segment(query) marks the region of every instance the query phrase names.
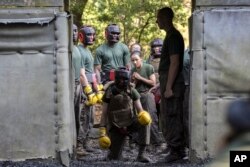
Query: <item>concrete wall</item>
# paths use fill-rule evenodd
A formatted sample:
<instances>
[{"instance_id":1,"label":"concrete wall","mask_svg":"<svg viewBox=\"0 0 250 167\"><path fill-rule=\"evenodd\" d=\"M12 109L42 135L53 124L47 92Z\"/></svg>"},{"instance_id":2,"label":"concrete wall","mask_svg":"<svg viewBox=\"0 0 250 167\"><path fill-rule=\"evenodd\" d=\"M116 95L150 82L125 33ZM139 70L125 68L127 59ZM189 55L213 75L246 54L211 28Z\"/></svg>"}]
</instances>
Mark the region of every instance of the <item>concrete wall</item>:
<instances>
[{"instance_id":1,"label":"concrete wall","mask_svg":"<svg viewBox=\"0 0 250 167\"><path fill-rule=\"evenodd\" d=\"M66 13L48 9L29 9L25 10L21 9L2 9L0 12L0 87L0 125L1 143L0 148L0 160L20 160L42 158L60 158L65 162L69 161L69 155L73 153L73 148L75 144L75 136L74 117L72 91L72 85L71 58L69 53L70 43L69 34L68 17Z\"/></svg>"},{"instance_id":2,"label":"concrete wall","mask_svg":"<svg viewBox=\"0 0 250 167\"><path fill-rule=\"evenodd\" d=\"M190 155L192 160L202 159L215 156L219 142L228 130L224 120L224 114L228 104L235 99L247 97L250 89L250 75L250 49L249 45L250 41L250 35L249 31L250 23L250 8L246 5L250 5L250 1L236 1L232 0L226 1L209 1L197 0L195 4L191 20L191 50L192 56L191 74L190 115L190 122L191 148Z\"/></svg>"}]
</instances>

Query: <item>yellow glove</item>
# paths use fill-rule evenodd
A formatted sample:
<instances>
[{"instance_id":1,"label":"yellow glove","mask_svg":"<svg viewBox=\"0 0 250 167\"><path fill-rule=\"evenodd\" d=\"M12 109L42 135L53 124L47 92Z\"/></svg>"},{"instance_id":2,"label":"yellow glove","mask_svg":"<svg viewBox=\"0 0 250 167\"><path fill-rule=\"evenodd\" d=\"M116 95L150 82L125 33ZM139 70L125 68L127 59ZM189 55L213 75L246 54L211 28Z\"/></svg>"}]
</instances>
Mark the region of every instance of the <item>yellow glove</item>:
<instances>
[{"instance_id":1,"label":"yellow glove","mask_svg":"<svg viewBox=\"0 0 250 167\"><path fill-rule=\"evenodd\" d=\"M102 103L102 100L104 93L103 91L100 91L96 93L97 102L100 103Z\"/></svg>"},{"instance_id":2,"label":"yellow glove","mask_svg":"<svg viewBox=\"0 0 250 167\"><path fill-rule=\"evenodd\" d=\"M150 115L147 111L141 110L143 111L140 111L137 117L138 119L138 121L140 124L145 126L151 124L152 120Z\"/></svg>"},{"instance_id":3,"label":"yellow glove","mask_svg":"<svg viewBox=\"0 0 250 167\"><path fill-rule=\"evenodd\" d=\"M98 100L96 94L92 92L93 93L88 94L87 96L87 100L85 102L86 105L90 106L96 104Z\"/></svg>"},{"instance_id":4,"label":"yellow glove","mask_svg":"<svg viewBox=\"0 0 250 167\"><path fill-rule=\"evenodd\" d=\"M98 84L97 87L97 91L96 96L98 100L97 102L100 103L102 103L102 99L104 94L104 88L102 84Z\"/></svg>"},{"instance_id":5,"label":"yellow glove","mask_svg":"<svg viewBox=\"0 0 250 167\"><path fill-rule=\"evenodd\" d=\"M104 86L102 84L98 84L97 87L97 91L103 91L104 90Z\"/></svg>"},{"instance_id":6,"label":"yellow glove","mask_svg":"<svg viewBox=\"0 0 250 167\"><path fill-rule=\"evenodd\" d=\"M88 85L84 87L83 90L87 97L87 100L85 102L86 105L90 106L96 104L98 99L97 100L97 95L96 97L95 93L93 93L92 87L89 85Z\"/></svg>"},{"instance_id":7,"label":"yellow glove","mask_svg":"<svg viewBox=\"0 0 250 167\"><path fill-rule=\"evenodd\" d=\"M100 147L104 149L108 149L110 147L111 143L110 139L107 135L106 132L106 128L104 127L100 127L99 131L100 135L99 142Z\"/></svg>"},{"instance_id":8,"label":"yellow glove","mask_svg":"<svg viewBox=\"0 0 250 167\"><path fill-rule=\"evenodd\" d=\"M87 95L93 92L93 91L90 85L88 85L84 87L83 90L86 95Z\"/></svg>"}]
</instances>

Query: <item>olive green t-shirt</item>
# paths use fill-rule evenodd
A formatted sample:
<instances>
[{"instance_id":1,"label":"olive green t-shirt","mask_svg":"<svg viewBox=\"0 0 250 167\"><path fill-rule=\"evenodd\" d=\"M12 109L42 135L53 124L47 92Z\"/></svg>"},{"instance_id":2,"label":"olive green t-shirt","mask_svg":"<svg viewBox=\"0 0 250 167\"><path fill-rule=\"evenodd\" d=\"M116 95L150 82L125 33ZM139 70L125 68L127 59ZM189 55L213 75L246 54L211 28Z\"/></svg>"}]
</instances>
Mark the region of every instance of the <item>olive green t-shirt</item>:
<instances>
[{"instance_id":1,"label":"olive green t-shirt","mask_svg":"<svg viewBox=\"0 0 250 167\"><path fill-rule=\"evenodd\" d=\"M85 68L85 72L86 74L91 73L93 73L94 72L93 67L93 62L94 60L92 55L89 49L84 47L82 46L84 45L79 45L78 48L81 54L81 67L84 68Z\"/></svg>"},{"instance_id":2,"label":"olive green t-shirt","mask_svg":"<svg viewBox=\"0 0 250 167\"><path fill-rule=\"evenodd\" d=\"M152 65L145 63L143 63L140 69L136 69L134 66L131 71L132 75L133 75L134 72L136 72L140 74L143 78L150 79L150 77L153 73L154 75L154 69ZM140 93L148 91L152 86L147 84L144 82L138 80L136 83L136 87L135 87L138 92Z\"/></svg>"},{"instance_id":3,"label":"olive green t-shirt","mask_svg":"<svg viewBox=\"0 0 250 167\"><path fill-rule=\"evenodd\" d=\"M177 83L181 83L185 81L184 80L182 74L183 63L184 51L184 42L183 38L181 34L178 30L173 27L167 32L167 35L164 40L162 49L158 71L160 75L165 74L163 75L168 75L168 73L170 65L170 56L178 54L179 56L179 69L176 78L175 82Z\"/></svg>"},{"instance_id":4,"label":"olive green t-shirt","mask_svg":"<svg viewBox=\"0 0 250 167\"><path fill-rule=\"evenodd\" d=\"M72 51L72 64L75 74L75 80L79 81L80 77L81 60L81 56L79 51L77 47L74 45Z\"/></svg>"},{"instance_id":5,"label":"olive green t-shirt","mask_svg":"<svg viewBox=\"0 0 250 167\"><path fill-rule=\"evenodd\" d=\"M159 66L159 73L162 71L168 71L170 64L170 55L178 54L180 57L180 62L179 71L182 71L183 64L184 50L184 41L182 36L180 32L173 27L167 32L167 36L165 37L164 41L160 58L161 58Z\"/></svg>"},{"instance_id":6,"label":"olive green t-shirt","mask_svg":"<svg viewBox=\"0 0 250 167\"><path fill-rule=\"evenodd\" d=\"M104 101L102 102L109 103L112 95L113 95L112 92L112 87L115 85L110 86L107 90L106 90L102 100ZM131 89L131 97L133 101L135 101L139 99L140 99L140 95L136 89L132 88ZM124 92L119 92L122 93L127 93L123 91Z\"/></svg>"},{"instance_id":7,"label":"olive green t-shirt","mask_svg":"<svg viewBox=\"0 0 250 167\"><path fill-rule=\"evenodd\" d=\"M120 42L119 42L110 47L107 43L103 44L96 49L95 57L94 61L94 65L101 65L101 68L103 72L107 72L113 69L117 69L119 67L125 66L130 63L130 53L128 47L124 44Z\"/></svg>"}]
</instances>

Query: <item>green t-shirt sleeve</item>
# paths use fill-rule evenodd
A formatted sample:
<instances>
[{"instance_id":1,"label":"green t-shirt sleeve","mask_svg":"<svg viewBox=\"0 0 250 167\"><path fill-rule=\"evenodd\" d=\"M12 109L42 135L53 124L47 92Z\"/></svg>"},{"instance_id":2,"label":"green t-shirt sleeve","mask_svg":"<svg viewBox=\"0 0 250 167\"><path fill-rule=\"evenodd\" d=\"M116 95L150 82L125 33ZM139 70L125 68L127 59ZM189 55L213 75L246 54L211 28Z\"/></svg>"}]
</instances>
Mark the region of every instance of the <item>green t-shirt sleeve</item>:
<instances>
[{"instance_id":1,"label":"green t-shirt sleeve","mask_svg":"<svg viewBox=\"0 0 250 167\"><path fill-rule=\"evenodd\" d=\"M100 49L98 49L100 48L96 49L94 61L94 65L98 65L102 64L102 54Z\"/></svg>"},{"instance_id":2,"label":"green t-shirt sleeve","mask_svg":"<svg viewBox=\"0 0 250 167\"><path fill-rule=\"evenodd\" d=\"M149 75L147 76L150 76L155 73L154 69L152 65L148 64L149 65L148 72Z\"/></svg>"},{"instance_id":3,"label":"green t-shirt sleeve","mask_svg":"<svg viewBox=\"0 0 250 167\"><path fill-rule=\"evenodd\" d=\"M128 48L125 44L123 47L124 52L123 59L124 65L130 64L130 53Z\"/></svg>"},{"instance_id":4,"label":"green t-shirt sleeve","mask_svg":"<svg viewBox=\"0 0 250 167\"><path fill-rule=\"evenodd\" d=\"M139 99L140 99L140 95L138 91L136 89L132 88L131 91L131 96L133 101L135 101Z\"/></svg>"}]
</instances>

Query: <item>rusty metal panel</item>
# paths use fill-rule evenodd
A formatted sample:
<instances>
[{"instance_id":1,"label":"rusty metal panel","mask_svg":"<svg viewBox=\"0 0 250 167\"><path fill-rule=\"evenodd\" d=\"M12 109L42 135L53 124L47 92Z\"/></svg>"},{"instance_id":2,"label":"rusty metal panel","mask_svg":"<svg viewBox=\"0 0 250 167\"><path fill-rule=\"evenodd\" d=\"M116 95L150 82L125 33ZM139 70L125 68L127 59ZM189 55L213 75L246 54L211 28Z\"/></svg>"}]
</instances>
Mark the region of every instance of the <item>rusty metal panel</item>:
<instances>
[{"instance_id":1,"label":"rusty metal panel","mask_svg":"<svg viewBox=\"0 0 250 167\"><path fill-rule=\"evenodd\" d=\"M27 6L32 7L63 7L64 5L64 1L62 0L1 0L0 2L0 6L6 6L27 7Z\"/></svg>"}]
</instances>

